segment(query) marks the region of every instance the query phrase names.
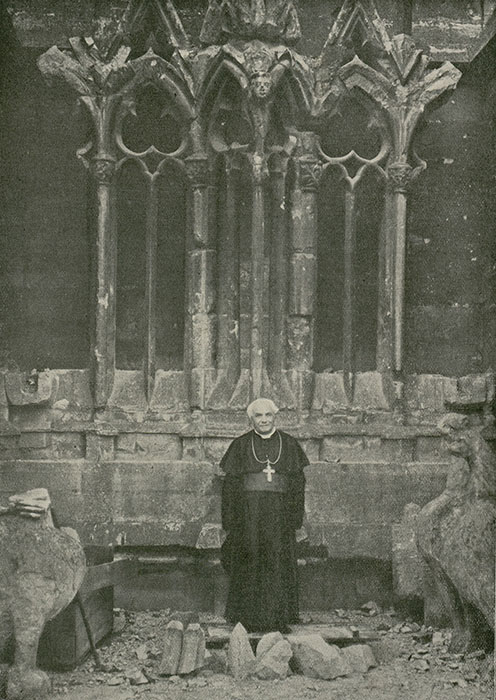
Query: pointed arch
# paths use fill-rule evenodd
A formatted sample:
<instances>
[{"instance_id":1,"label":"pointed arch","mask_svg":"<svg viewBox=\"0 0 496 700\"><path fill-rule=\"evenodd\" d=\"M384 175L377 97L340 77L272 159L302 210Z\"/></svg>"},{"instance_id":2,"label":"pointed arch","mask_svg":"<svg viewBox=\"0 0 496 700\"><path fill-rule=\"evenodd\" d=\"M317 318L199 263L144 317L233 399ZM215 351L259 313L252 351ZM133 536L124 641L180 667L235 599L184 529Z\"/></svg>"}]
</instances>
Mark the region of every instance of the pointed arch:
<instances>
[{"instance_id":1,"label":"pointed arch","mask_svg":"<svg viewBox=\"0 0 496 700\"><path fill-rule=\"evenodd\" d=\"M125 36L132 36L139 32L147 29L147 25L153 28L153 32L165 35L170 46L176 49L188 48L189 41L179 16L172 0L130 0L124 15L124 30L117 39L122 40Z\"/></svg>"},{"instance_id":2,"label":"pointed arch","mask_svg":"<svg viewBox=\"0 0 496 700\"><path fill-rule=\"evenodd\" d=\"M332 46L343 44L347 38L351 37L358 26L366 37L376 45L386 50L390 48L390 39L385 24L378 11L374 0L345 0L331 30L322 52L323 57L332 52Z\"/></svg>"}]
</instances>

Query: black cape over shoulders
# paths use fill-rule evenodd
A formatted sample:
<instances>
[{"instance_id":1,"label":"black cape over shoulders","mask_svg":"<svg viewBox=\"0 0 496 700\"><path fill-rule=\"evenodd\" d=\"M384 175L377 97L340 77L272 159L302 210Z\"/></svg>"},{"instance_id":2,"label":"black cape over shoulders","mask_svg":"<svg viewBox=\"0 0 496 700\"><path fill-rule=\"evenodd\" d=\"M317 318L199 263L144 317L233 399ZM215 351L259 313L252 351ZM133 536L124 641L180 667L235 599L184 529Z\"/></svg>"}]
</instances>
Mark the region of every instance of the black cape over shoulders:
<instances>
[{"instance_id":1,"label":"black cape over shoulders","mask_svg":"<svg viewBox=\"0 0 496 700\"><path fill-rule=\"evenodd\" d=\"M282 629L298 620L298 593L295 532L302 525L304 513L305 467L309 462L297 440L283 431L277 431L271 438L264 440L251 430L233 441L221 461L220 466L225 473L222 492L222 527L228 533L222 549L222 563L229 577L229 590L225 617L232 623L241 622L247 629L264 631ZM246 473L263 471L265 465L262 461L268 456L276 474L284 475L286 489L284 493L269 491L250 491L245 489L244 478ZM280 449L280 459L276 461Z\"/></svg>"}]
</instances>

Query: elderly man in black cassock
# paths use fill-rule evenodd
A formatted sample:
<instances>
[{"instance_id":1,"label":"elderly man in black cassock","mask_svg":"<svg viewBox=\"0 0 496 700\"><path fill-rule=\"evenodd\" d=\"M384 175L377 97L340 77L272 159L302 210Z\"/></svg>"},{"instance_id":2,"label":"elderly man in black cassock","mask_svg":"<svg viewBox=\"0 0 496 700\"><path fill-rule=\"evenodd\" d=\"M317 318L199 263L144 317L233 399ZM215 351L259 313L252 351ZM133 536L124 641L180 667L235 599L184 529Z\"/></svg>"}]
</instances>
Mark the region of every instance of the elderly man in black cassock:
<instances>
[{"instance_id":1,"label":"elderly man in black cassock","mask_svg":"<svg viewBox=\"0 0 496 700\"><path fill-rule=\"evenodd\" d=\"M249 405L247 411L253 429L233 441L219 464L225 473L222 494L222 525L227 534L222 550L222 563L229 577L229 590L226 609L226 619L233 623L241 622L248 631L288 630L288 624L298 622L298 591L295 531L302 526L304 513L305 467L310 463L295 437L275 428L275 417L278 410L274 403L267 399L258 399Z\"/></svg>"}]
</instances>

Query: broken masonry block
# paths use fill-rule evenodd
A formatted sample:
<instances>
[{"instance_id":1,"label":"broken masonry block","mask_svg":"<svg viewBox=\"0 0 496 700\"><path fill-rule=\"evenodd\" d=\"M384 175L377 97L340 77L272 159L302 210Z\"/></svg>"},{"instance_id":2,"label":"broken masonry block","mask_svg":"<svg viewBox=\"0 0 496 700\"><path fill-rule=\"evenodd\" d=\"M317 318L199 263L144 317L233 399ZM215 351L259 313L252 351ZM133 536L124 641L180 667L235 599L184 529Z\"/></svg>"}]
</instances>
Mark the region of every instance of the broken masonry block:
<instances>
[{"instance_id":1,"label":"broken masonry block","mask_svg":"<svg viewBox=\"0 0 496 700\"><path fill-rule=\"evenodd\" d=\"M181 657L183 641L183 626L182 622L176 620L172 620L167 624L163 646L162 657L158 671L159 675L176 675L179 665Z\"/></svg>"}]
</instances>

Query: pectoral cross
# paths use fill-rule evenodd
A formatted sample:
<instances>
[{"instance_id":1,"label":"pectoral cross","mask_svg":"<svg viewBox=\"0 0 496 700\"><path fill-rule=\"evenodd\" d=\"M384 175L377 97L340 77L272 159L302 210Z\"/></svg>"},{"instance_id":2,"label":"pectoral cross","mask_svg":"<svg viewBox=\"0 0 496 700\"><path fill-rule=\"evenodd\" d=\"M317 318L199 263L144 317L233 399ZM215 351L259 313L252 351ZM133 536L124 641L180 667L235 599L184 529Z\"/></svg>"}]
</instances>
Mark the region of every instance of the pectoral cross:
<instances>
[{"instance_id":1,"label":"pectoral cross","mask_svg":"<svg viewBox=\"0 0 496 700\"><path fill-rule=\"evenodd\" d=\"M269 459L267 459L267 466L262 472L266 474L268 482L272 482L272 475L276 473L271 467L271 465Z\"/></svg>"}]
</instances>

